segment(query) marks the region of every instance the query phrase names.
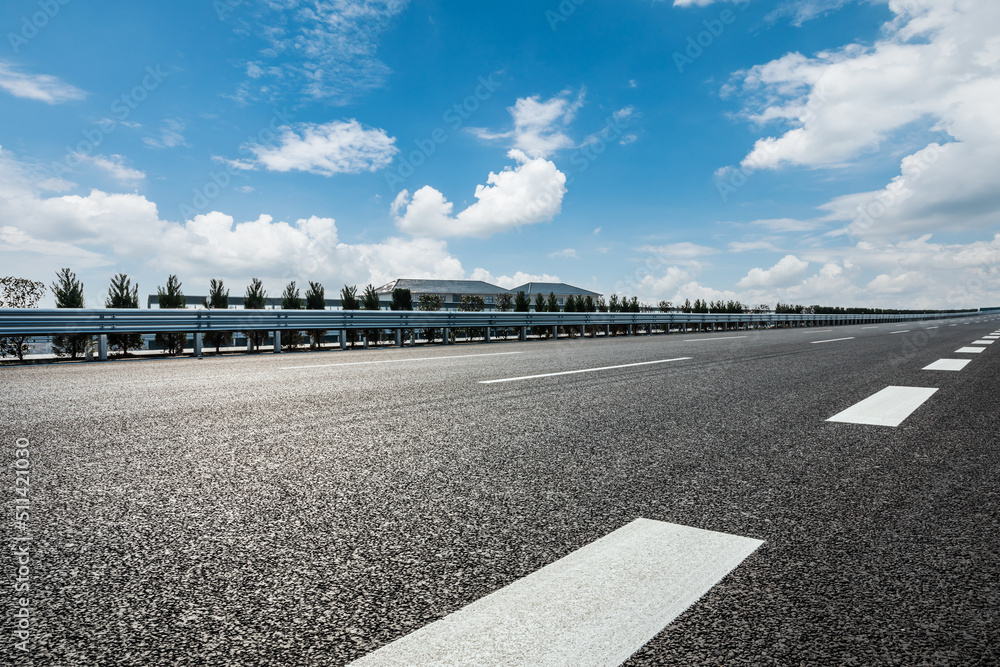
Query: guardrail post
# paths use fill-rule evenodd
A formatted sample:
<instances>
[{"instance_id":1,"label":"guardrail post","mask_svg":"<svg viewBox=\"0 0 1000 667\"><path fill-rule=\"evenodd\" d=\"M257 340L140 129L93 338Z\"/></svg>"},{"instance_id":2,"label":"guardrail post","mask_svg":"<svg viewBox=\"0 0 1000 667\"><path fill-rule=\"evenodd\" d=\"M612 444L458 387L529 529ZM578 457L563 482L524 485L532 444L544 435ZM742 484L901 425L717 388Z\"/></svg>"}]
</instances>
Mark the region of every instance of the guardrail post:
<instances>
[{"instance_id":1,"label":"guardrail post","mask_svg":"<svg viewBox=\"0 0 1000 667\"><path fill-rule=\"evenodd\" d=\"M553 324L552 329L552 335L554 340L558 339L558 326Z\"/></svg>"},{"instance_id":2,"label":"guardrail post","mask_svg":"<svg viewBox=\"0 0 1000 667\"><path fill-rule=\"evenodd\" d=\"M277 354L281 352L281 333L278 329L273 332L273 353Z\"/></svg>"},{"instance_id":3,"label":"guardrail post","mask_svg":"<svg viewBox=\"0 0 1000 667\"><path fill-rule=\"evenodd\" d=\"M369 342L366 334L362 337L363 341L363 349L368 349L369 347Z\"/></svg>"},{"instance_id":4,"label":"guardrail post","mask_svg":"<svg viewBox=\"0 0 1000 667\"><path fill-rule=\"evenodd\" d=\"M526 341L527 335L527 326L521 326L519 329L519 341L523 342Z\"/></svg>"},{"instance_id":5,"label":"guardrail post","mask_svg":"<svg viewBox=\"0 0 1000 667\"><path fill-rule=\"evenodd\" d=\"M108 342L106 334L100 334L98 337L98 359L101 361L106 361L108 358Z\"/></svg>"},{"instance_id":6,"label":"guardrail post","mask_svg":"<svg viewBox=\"0 0 1000 667\"><path fill-rule=\"evenodd\" d=\"M446 346L452 344L451 339L450 332L450 328L446 327L443 330L443 341Z\"/></svg>"},{"instance_id":7,"label":"guardrail post","mask_svg":"<svg viewBox=\"0 0 1000 667\"><path fill-rule=\"evenodd\" d=\"M488 325L485 329L485 342L487 343L492 343L491 329Z\"/></svg>"},{"instance_id":8,"label":"guardrail post","mask_svg":"<svg viewBox=\"0 0 1000 667\"><path fill-rule=\"evenodd\" d=\"M200 332L195 332L193 338L193 355L196 357L202 357L203 338L203 334Z\"/></svg>"},{"instance_id":9,"label":"guardrail post","mask_svg":"<svg viewBox=\"0 0 1000 667\"><path fill-rule=\"evenodd\" d=\"M403 347L403 329L396 329L395 333L396 347Z\"/></svg>"},{"instance_id":10,"label":"guardrail post","mask_svg":"<svg viewBox=\"0 0 1000 667\"><path fill-rule=\"evenodd\" d=\"M347 330L342 328L339 332L339 345L341 350L346 350L347 340Z\"/></svg>"}]
</instances>

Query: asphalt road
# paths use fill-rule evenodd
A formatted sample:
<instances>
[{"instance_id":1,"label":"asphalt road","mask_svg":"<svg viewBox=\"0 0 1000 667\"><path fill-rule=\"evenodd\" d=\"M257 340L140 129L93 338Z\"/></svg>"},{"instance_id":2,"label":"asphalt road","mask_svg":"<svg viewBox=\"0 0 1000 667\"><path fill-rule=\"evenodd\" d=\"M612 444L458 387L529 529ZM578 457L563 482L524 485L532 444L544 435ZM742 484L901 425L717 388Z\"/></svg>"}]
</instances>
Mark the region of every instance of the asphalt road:
<instances>
[{"instance_id":1,"label":"asphalt road","mask_svg":"<svg viewBox=\"0 0 1000 667\"><path fill-rule=\"evenodd\" d=\"M7 588L3 662L39 665L340 665L357 659L529 575L640 517L763 540L762 545L625 663L696 665L992 665L1000 663L1000 434L1000 342L976 354L954 352L1000 328L997 318L946 322L498 344L2 368L5 503L14 506L15 439L30 442L30 515L24 523L3 522L8 539L30 537L31 634L26 653L14 648L17 599ZM891 385L939 389L897 427L831 422L827 419ZM921 370L941 358L971 359L961 372ZM619 368L486 384L490 380L608 367ZM18 574L12 556L3 561L8 582Z\"/></svg>"}]
</instances>

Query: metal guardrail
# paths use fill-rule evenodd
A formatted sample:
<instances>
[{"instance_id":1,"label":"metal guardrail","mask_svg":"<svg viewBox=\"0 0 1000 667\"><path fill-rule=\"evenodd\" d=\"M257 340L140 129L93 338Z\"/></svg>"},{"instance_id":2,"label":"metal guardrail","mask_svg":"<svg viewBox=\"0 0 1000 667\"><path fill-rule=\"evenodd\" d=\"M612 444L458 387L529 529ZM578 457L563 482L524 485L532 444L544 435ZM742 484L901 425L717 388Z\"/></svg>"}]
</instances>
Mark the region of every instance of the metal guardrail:
<instances>
[{"instance_id":1,"label":"metal guardrail","mask_svg":"<svg viewBox=\"0 0 1000 667\"><path fill-rule=\"evenodd\" d=\"M215 310L202 309L0 309L0 335L46 336L73 333L98 335L124 333L205 333L215 331L268 331L376 329L451 328L509 328L550 326L639 326L678 325L685 328L707 324L727 325L736 324L738 329L750 325L799 326L903 322L975 316L980 312L910 314L906 315L799 314L655 313L579 313L404 311Z\"/></svg>"}]
</instances>

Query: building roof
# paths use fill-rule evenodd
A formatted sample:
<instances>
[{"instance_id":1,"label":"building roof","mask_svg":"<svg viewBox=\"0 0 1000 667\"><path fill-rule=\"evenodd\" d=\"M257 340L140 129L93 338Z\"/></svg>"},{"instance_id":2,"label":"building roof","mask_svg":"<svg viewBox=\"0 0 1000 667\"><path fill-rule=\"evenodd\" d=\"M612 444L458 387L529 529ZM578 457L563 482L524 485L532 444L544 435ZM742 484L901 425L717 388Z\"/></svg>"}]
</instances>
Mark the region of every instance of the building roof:
<instances>
[{"instance_id":1,"label":"building roof","mask_svg":"<svg viewBox=\"0 0 1000 667\"><path fill-rule=\"evenodd\" d=\"M551 293L558 295L565 296L571 295L578 296L590 296L597 299L602 294L580 288L564 283L534 282L530 282L510 290L515 294L519 291L524 291L527 296L531 296L540 293L544 295Z\"/></svg>"},{"instance_id":2,"label":"building roof","mask_svg":"<svg viewBox=\"0 0 1000 667\"><path fill-rule=\"evenodd\" d=\"M460 294L491 295L510 292L503 288L483 281L471 280L445 280L423 279L397 279L377 288L376 292L380 294L391 294L393 290L399 288L408 289L415 294Z\"/></svg>"}]
</instances>

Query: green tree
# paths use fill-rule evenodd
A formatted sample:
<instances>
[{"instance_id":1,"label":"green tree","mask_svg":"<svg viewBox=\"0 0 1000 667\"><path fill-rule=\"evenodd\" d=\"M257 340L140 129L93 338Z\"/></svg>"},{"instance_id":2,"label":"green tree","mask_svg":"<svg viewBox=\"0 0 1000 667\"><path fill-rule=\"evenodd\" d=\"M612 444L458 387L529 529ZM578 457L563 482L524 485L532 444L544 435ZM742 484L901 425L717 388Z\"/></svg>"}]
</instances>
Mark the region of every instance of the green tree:
<instances>
[{"instance_id":1,"label":"green tree","mask_svg":"<svg viewBox=\"0 0 1000 667\"><path fill-rule=\"evenodd\" d=\"M538 313L542 313L546 311L546 305L545 298L540 292L536 296L534 306L534 312ZM532 329L532 334L536 336L548 336L550 332L547 327L541 326L534 326Z\"/></svg>"},{"instance_id":2,"label":"green tree","mask_svg":"<svg viewBox=\"0 0 1000 667\"><path fill-rule=\"evenodd\" d=\"M525 291L521 290L517 292L514 301L514 312L529 312L531 307L530 299L526 295Z\"/></svg>"},{"instance_id":3,"label":"green tree","mask_svg":"<svg viewBox=\"0 0 1000 667\"><path fill-rule=\"evenodd\" d=\"M71 272L69 268L63 268L57 274L57 279L50 287L54 295L57 308L85 308L82 283L76 279L75 273ZM62 334L52 336L52 350L58 356L68 356L72 359L82 356L92 347L93 341L92 336L85 334Z\"/></svg>"},{"instance_id":4,"label":"green tree","mask_svg":"<svg viewBox=\"0 0 1000 667\"><path fill-rule=\"evenodd\" d=\"M444 302L440 294L422 294L419 298L419 311L440 311ZM429 343L433 343L436 338L436 329L432 328L424 329L424 337Z\"/></svg>"},{"instance_id":5,"label":"green tree","mask_svg":"<svg viewBox=\"0 0 1000 667\"><path fill-rule=\"evenodd\" d=\"M223 280L211 279L209 294L207 298L203 300L203 307L210 309L214 309L227 310L229 306L229 290L225 288ZM210 331L203 335L207 344L216 348L216 354L221 354L221 347L224 345L232 345L233 333L229 331Z\"/></svg>"},{"instance_id":6,"label":"green tree","mask_svg":"<svg viewBox=\"0 0 1000 667\"><path fill-rule=\"evenodd\" d=\"M112 277L105 305L106 308L120 308L139 309L138 285L132 285L130 280L125 273L119 273ZM121 356L126 356L130 350L135 350L143 348L143 339L141 333L127 333L123 334L108 334L108 344L111 349L118 350Z\"/></svg>"},{"instance_id":7,"label":"green tree","mask_svg":"<svg viewBox=\"0 0 1000 667\"><path fill-rule=\"evenodd\" d=\"M159 309L182 309L186 307L186 300L176 275L172 274L168 276L166 287L157 287ZM171 355L177 355L182 353L187 339L187 333L166 332L156 334L155 339L157 345L164 349L165 353Z\"/></svg>"},{"instance_id":8,"label":"green tree","mask_svg":"<svg viewBox=\"0 0 1000 667\"><path fill-rule=\"evenodd\" d=\"M406 288L397 288L392 291L392 301L390 307L391 311L413 311L413 305L412 294L410 290Z\"/></svg>"},{"instance_id":9,"label":"green tree","mask_svg":"<svg viewBox=\"0 0 1000 667\"><path fill-rule=\"evenodd\" d=\"M326 310L325 289L321 283L309 281L309 289L305 292L306 309L311 310ZM311 349L321 349L324 340L327 334L327 330L319 329L311 329L307 331L309 337Z\"/></svg>"},{"instance_id":10,"label":"green tree","mask_svg":"<svg viewBox=\"0 0 1000 667\"><path fill-rule=\"evenodd\" d=\"M357 310L361 309L361 304L357 297L357 290L355 286L349 286L345 285L341 291L341 304L342 310L349 311ZM358 334L356 329L346 329L347 340L353 349L358 339Z\"/></svg>"},{"instance_id":11,"label":"green tree","mask_svg":"<svg viewBox=\"0 0 1000 667\"><path fill-rule=\"evenodd\" d=\"M459 306L459 311L468 312L481 312L485 310L485 300L482 296L474 295L464 295ZM462 334L471 339L477 336L484 337L484 333L481 327L462 329Z\"/></svg>"},{"instance_id":12,"label":"green tree","mask_svg":"<svg viewBox=\"0 0 1000 667\"><path fill-rule=\"evenodd\" d=\"M0 279L0 308L34 308L43 295L46 289L44 283L21 278L7 276ZM0 357L15 356L21 361L28 350L27 341L32 337L24 335L0 337Z\"/></svg>"},{"instance_id":13,"label":"green tree","mask_svg":"<svg viewBox=\"0 0 1000 667\"><path fill-rule=\"evenodd\" d=\"M500 312L507 312L513 309L514 302L514 298L512 294L508 292L498 293L494 298L494 308ZM497 334L505 340L509 337L510 331L509 327L497 328Z\"/></svg>"},{"instance_id":14,"label":"green tree","mask_svg":"<svg viewBox=\"0 0 1000 667\"><path fill-rule=\"evenodd\" d=\"M256 278L251 278L251 284L246 288L243 300L244 310L263 310L266 306L267 296L260 279ZM247 338L249 345L250 351L259 351L260 346L264 344L268 335L266 330L245 330L243 332Z\"/></svg>"},{"instance_id":15,"label":"green tree","mask_svg":"<svg viewBox=\"0 0 1000 667\"><path fill-rule=\"evenodd\" d=\"M282 294L281 310L300 310L304 307L299 288L296 286L296 281L291 281L286 287ZM282 333L282 347L289 350L297 348L302 342L302 335L301 331L295 330L284 330Z\"/></svg>"},{"instance_id":16,"label":"green tree","mask_svg":"<svg viewBox=\"0 0 1000 667\"><path fill-rule=\"evenodd\" d=\"M380 298L376 290L372 284L367 284L361 300L363 309L371 311L381 311L381 303ZM381 334L381 329L374 328L366 330L366 335L369 341L377 346L380 344Z\"/></svg>"}]
</instances>

